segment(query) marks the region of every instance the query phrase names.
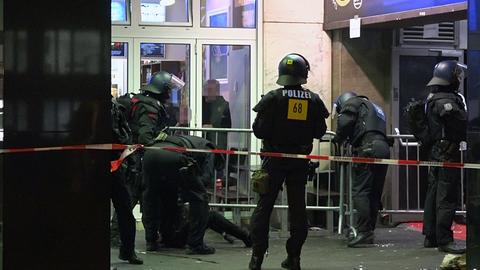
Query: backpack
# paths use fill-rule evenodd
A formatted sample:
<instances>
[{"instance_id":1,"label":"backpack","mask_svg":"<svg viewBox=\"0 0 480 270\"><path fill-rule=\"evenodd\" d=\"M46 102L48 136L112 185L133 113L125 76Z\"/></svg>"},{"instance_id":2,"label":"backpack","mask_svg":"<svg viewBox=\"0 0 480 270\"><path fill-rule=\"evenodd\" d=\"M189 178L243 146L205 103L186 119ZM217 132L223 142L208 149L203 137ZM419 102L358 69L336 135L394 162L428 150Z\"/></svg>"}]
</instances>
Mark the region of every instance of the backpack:
<instances>
[{"instance_id":1,"label":"backpack","mask_svg":"<svg viewBox=\"0 0 480 270\"><path fill-rule=\"evenodd\" d=\"M128 123L127 118L125 114L125 110L122 106L116 99L112 97L111 111L112 121L112 127L114 139L117 143L126 144L130 144L132 141L132 133Z\"/></svg>"},{"instance_id":2,"label":"backpack","mask_svg":"<svg viewBox=\"0 0 480 270\"><path fill-rule=\"evenodd\" d=\"M438 101L442 108L440 111L440 116L448 120L446 124L449 132L445 134L448 139L456 141L465 140L465 135L467 119L467 112L461 95L458 95L453 101L452 97L447 97L442 93L437 93L430 96L426 100L418 101L413 101L408 104L405 111L408 124L410 131L419 142L424 146L428 146L433 143L433 139L434 137L429 130L427 115L427 109L429 109L429 103Z\"/></svg>"},{"instance_id":3,"label":"backpack","mask_svg":"<svg viewBox=\"0 0 480 270\"><path fill-rule=\"evenodd\" d=\"M414 100L409 102L405 109L406 119L411 132L414 136L422 145L426 146L430 144L430 139L428 127L428 122L426 112L427 100Z\"/></svg>"}]
</instances>

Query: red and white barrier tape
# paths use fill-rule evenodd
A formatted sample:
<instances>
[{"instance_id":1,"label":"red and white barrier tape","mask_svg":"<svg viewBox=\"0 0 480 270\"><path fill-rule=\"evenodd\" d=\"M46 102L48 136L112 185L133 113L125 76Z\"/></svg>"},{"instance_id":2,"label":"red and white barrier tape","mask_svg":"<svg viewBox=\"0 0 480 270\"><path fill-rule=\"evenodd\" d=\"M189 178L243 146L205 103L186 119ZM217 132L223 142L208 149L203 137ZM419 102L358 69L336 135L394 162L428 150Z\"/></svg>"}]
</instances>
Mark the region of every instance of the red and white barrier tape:
<instances>
[{"instance_id":1,"label":"red and white barrier tape","mask_svg":"<svg viewBox=\"0 0 480 270\"><path fill-rule=\"evenodd\" d=\"M124 150L130 146L119 144L93 144L91 145L80 145L64 146L48 147L26 148L1 149L0 150L0 154L15 153L37 152L54 151L77 150Z\"/></svg>"},{"instance_id":2,"label":"red and white barrier tape","mask_svg":"<svg viewBox=\"0 0 480 270\"><path fill-rule=\"evenodd\" d=\"M313 160L320 160L341 162L348 163L382 164L389 165L395 165L402 166L407 165L412 166L433 167L456 168L476 169L480 169L480 164L472 163L442 162L407 160L385 159L381 159L362 157L345 157L339 156L317 155L290 154L286 153L270 152L255 152L231 150L213 149L213 150L172 147L143 147L146 149L161 149L171 151L184 153L185 152L208 153L234 155L243 155L245 156L252 155L268 157L304 159Z\"/></svg>"},{"instance_id":3,"label":"red and white barrier tape","mask_svg":"<svg viewBox=\"0 0 480 270\"><path fill-rule=\"evenodd\" d=\"M411 166L455 168L476 169L480 169L480 164L472 163L444 162L423 161L411 160L381 159L361 157L348 157L321 155L311 155L293 154L273 152L255 152L231 150L215 149L210 150L204 149L196 149L176 147L157 147L138 145L104 144L94 144L90 145L79 145L50 147L28 148L4 149L0 149L0 154L37 152L75 150L124 150L121 155L120 158L111 162L111 172L116 171L120 166L124 159L135 152L139 149L158 149L182 153L188 152L201 153L208 153L232 155L239 155L248 156L248 155L269 157L302 159L332 161L350 163L381 164L403 166L407 165Z\"/></svg>"}]
</instances>

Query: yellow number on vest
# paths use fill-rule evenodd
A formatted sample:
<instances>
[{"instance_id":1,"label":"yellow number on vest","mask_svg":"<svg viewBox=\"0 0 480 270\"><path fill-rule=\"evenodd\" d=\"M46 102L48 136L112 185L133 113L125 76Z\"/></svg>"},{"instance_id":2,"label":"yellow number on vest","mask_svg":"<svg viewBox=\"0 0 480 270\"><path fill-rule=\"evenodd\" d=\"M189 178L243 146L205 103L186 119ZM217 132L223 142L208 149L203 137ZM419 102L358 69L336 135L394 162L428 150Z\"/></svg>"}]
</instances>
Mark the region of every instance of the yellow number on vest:
<instances>
[{"instance_id":1,"label":"yellow number on vest","mask_svg":"<svg viewBox=\"0 0 480 270\"><path fill-rule=\"evenodd\" d=\"M293 99L289 99L288 107L288 111L287 118L290 120L303 120L303 121L307 120L308 104L308 100Z\"/></svg>"}]
</instances>

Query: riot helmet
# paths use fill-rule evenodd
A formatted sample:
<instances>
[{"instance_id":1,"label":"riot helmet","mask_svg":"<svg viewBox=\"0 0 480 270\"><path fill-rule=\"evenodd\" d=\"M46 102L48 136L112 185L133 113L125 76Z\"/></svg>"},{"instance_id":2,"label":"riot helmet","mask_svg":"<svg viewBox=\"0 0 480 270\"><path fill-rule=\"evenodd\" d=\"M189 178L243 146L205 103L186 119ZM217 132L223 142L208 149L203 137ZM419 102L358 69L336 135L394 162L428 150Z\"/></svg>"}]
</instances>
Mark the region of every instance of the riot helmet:
<instances>
[{"instance_id":1,"label":"riot helmet","mask_svg":"<svg viewBox=\"0 0 480 270\"><path fill-rule=\"evenodd\" d=\"M448 60L437 63L433 72L433 76L427 86L456 86L456 91L460 82L464 79L467 70L467 66L454 60Z\"/></svg>"},{"instance_id":2,"label":"riot helmet","mask_svg":"<svg viewBox=\"0 0 480 270\"><path fill-rule=\"evenodd\" d=\"M183 88L185 84L181 79L174 75L170 73L163 71L159 71L154 74L151 78L149 84L141 88L142 91L158 95L168 94L169 91L174 88Z\"/></svg>"},{"instance_id":3,"label":"riot helmet","mask_svg":"<svg viewBox=\"0 0 480 270\"><path fill-rule=\"evenodd\" d=\"M283 58L280 62L278 66L278 74L279 76L276 83L283 86L300 85L307 83L308 72L310 71L310 65L306 58L299 54L295 53L290 53Z\"/></svg>"},{"instance_id":4,"label":"riot helmet","mask_svg":"<svg viewBox=\"0 0 480 270\"><path fill-rule=\"evenodd\" d=\"M337 113L340 113L342 109L342 107L347 101L348 100L353 97L355 97L358 95L354 92L352 91L348 91L338 96L333 105L334 107L333 111Z\"/></svg>"}]
</instances>

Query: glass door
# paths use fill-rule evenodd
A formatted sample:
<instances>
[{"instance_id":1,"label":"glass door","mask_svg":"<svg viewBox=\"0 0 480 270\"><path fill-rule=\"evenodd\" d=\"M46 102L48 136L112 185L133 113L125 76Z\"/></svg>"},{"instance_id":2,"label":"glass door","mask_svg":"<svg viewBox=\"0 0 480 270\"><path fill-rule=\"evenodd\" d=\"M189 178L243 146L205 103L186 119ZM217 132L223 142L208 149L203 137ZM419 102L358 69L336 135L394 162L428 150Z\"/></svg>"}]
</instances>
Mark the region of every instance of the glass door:
<instances>
[{"instance_id":1,"label":"glass door","mask_svg":"<svg viewBox=\"0 0 480 270\"><path fill-rule=\"evenodd\" d=\"M118 97L126 94L132 92L133 86L133 71L132 73L133 66L130 64L133 63L133 39L123 38L116 38L111 40L111 92L112 96Z\"/></svg>"},{"instance_id":2,"label":"glass door","mask_svg":"<svg viewBox=\"0 0 480 270\"><path fill-rule=\"evenodd\" d=\"M252 121L251 107L256 101L257 88L255 79L256 67L254 59L256 59L256 52L255 43L247 41L215 40L197 40L197 82L197 91L199 95L197 98L197 114L202 127L225 128L250 128ZM208 139L217 143L218 147L223 149L227 148L227 141L232 144L231 147L238 147L243 148L249 143L246 136L236 133L228 134L228 140L224 135L219 138L213 138L211 134L207 134Z\"/></svg>"},{"instance_id":3,"label":"glass door","mask_svg":"<svg viewBox=\"0 0 480 270\"><path fill-rule=\"evenodd\" d=\"M171 40L149 39L135 39L134 59L135 78L134 76L135 88L134 92L138 92L141 87L148 84L153 74L159 71L165 71L174 74L186 83L184 89L173 89L171 95L171 99L167 101L166 107L171 119L169 126L195 126L195 91L192 91L195 77L191 70L194 65L193 51L194 45L193 40Z\"/></svg>"}]
</instances>

